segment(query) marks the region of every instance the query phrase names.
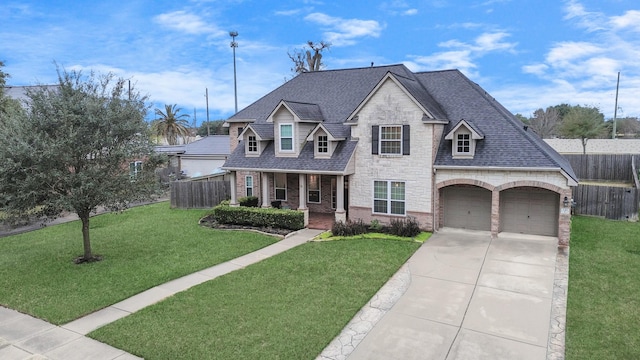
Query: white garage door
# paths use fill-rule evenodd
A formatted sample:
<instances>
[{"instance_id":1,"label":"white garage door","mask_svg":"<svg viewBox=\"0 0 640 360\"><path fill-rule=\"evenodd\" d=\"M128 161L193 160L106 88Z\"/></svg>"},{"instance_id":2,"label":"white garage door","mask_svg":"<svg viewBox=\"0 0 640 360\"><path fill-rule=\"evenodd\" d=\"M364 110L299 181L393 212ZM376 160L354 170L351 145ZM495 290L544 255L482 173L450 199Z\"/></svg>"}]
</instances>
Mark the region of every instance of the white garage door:
<instances>
[{"instance_id":1,"label":"white garage door","mask_svg":"<svg viewBox=\"0 0 640 360\"><path fill-rule=\"evenodd\" d=\"M543 189L530 189L532 188L520 189L516 188L503 191L500 194L501 231L508 232L552 236L557 236L558 224L559 198L559 194Z\"/></svg>"},{"instance_id":2,"label":"white garage door","mask_svg":"<svg viewBox=\"0 0 640 360\"><path fill-rule=\"evenodd\" d=\"M457 186L452 186L442 189L443 216L443 222L445 227L449 227L489 231L491 228L491 191L479 187Z\"/></svg>"}]
</instances>

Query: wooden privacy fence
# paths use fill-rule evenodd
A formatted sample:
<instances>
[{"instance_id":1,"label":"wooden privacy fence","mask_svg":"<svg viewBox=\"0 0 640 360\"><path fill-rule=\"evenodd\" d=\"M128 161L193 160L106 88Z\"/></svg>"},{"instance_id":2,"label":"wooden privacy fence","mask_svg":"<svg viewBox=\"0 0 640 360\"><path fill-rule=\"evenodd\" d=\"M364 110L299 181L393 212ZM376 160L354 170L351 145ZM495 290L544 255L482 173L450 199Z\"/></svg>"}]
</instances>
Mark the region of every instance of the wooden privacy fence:
<instances>
[{"instance_id":1,"label":"wooden privacy fence","mask_svg":"<svg viewBox=\"0 0 640 360\"><path fill-rule=\"evenodd\" d=\"M573 197L576 204L574 212L580 215L587 215L600 216L608 219L621 220L632 220L634 221L638 219L638 204L640 200L638 188L585 185L579 185L573 189Z\"/></svg>"},{"instance_id":2,"label":"wooden privacy fence","mask_svg":"<svg viewBox=\"0 0 640 360\"><path fill-rule=\"evenodd\" d=\"M221 201L230 199L231 193L231 185L229 181L175 181L170 183L170 199L172 208L180 208L184 209L193 208L211 208L219 204Z\"/></svg>"},{"instance_id":3,"label":"wooden privacy fence","mask_svg":"<svg viewBox=\"0 0 640 360\"><path fill-rule=\"evenodd\" d=\"M635 157L635 165L639 164L640 159L640 155L626 154L599 154L577 155L567 155L563 156L570 162L571 166L579 179L588 180L603 180L627 182L633 182L634 174L632 167L632 163Z\"/></svg>"},{"instance_id":4,"label":"wooden privacy fence","mask_svg":"<svg viewBox=\"0 0 640 360\"><path fill-rule=\"evenodd\" d=\"M627 187L592 185L581 184L573 189L573 198L576 205L574 213L581 215L590 215L603 217L616 220L638 220L638 214L640 198L640 185L638 179L638 170L637 166L640 156L628 154L590 154L588 155L565 155L580 180L610 181L631 184Z\"/></svg>"}]
</instances>

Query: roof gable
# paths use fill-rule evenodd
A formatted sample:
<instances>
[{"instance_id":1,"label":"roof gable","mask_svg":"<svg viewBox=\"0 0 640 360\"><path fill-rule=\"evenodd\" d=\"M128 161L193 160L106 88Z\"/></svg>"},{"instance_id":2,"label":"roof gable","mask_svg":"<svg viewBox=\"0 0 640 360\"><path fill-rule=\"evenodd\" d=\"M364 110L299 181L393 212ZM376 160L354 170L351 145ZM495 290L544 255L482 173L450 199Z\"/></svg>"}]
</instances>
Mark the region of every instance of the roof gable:
<instances>
[{"instance_id":1,"label":"roof gable","mask_svg":"<svg viewBox=\"0 0 640 360\"><path fill-rule=\"evenodd\" d=\"M435 120L444 120L444 116L436 102L432 99L425 90L420 91L415 87L420 85L416 81L394 74L389 71L385 75L353 111L346 120L347 123L353 123L357 122L357 115L380 89L387 81L391 81L401 89L405 95L413 101L428 119Z\"/></svg>"},{"instance_id":2,"label":"roof gable","mask_svg":"<svg viewBox=\"0 0 640 360\"><path fill-rule=\"evenodd\" d=\"M477 140L484 139L484 135L474 126L470 123L463 119L462 119L455 125L454 125L452 129L446 134L445 139L448 140L453 140L455 132L462 127L463 127L470 131L473 139Z\"/></svg>"}]
</instances>

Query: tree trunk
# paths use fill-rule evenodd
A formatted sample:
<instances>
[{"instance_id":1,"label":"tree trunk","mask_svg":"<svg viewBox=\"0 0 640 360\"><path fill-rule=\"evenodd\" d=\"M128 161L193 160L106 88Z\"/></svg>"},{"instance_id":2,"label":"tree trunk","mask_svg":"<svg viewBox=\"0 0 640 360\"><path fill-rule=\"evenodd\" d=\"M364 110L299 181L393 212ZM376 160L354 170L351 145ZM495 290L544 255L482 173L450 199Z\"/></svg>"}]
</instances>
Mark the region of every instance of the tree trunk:
<instances>
[{"instance_id":1,"label":"tree trunk","mask_svg":"<svg viewBox=\"0 0 640 360\"><path fill-rule=\"evenodd\" d=\"M91 247L89 229L89 222L90 218L89 213L84 214L80 214L79 216L81 220L82 224L83 243L84 247L84 260L87 261L91 260L93 257Z\"/></svg>"},{"instance_id":2,"label":"tree trunk","mask_svg":"<svg viewBox=\"0 0 640 360\"><path fill-rule=\"evenodd\" d=\"M586 155L586 147L588 139L589 138L582 138L583 154L584 155Z\"/></svg>"}]
</instances>

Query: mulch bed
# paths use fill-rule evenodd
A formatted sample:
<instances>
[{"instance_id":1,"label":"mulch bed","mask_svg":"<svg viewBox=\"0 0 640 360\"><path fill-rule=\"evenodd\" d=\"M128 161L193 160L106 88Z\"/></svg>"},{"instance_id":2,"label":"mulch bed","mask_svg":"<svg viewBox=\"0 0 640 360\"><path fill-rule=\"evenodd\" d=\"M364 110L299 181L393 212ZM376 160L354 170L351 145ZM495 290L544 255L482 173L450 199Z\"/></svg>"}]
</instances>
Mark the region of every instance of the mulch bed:
<instances>
[{"instance_id":1,"label":"mulch bed","mask_svg":"<svg viewBox=\"0 0 640 360\"><path fill-rule=\"evenodd\" d=\"M244 230L255 231L264 233L272 235L282 236L283 237L295 231L295 230L286 229L270 227L257 227L244 225L222 224L217 222L213 217L213 215L207 215L200 220L200 225L203 226L217 229L228 230Z\"/></svg>"}]
</instances>

